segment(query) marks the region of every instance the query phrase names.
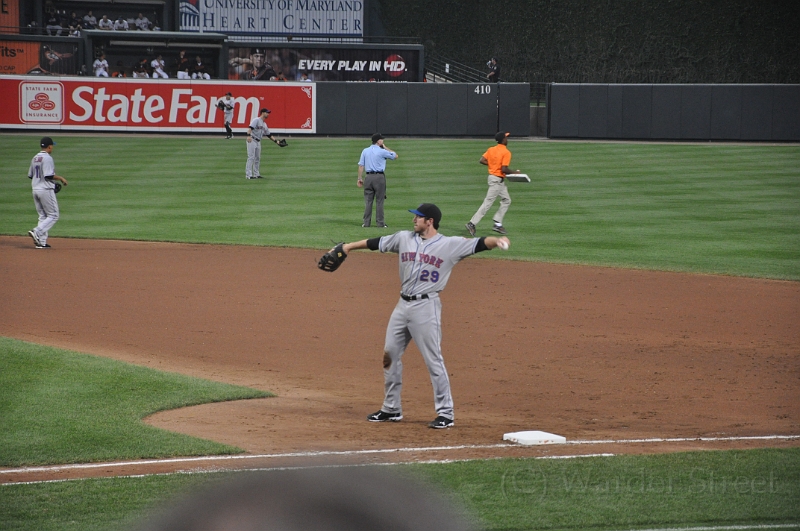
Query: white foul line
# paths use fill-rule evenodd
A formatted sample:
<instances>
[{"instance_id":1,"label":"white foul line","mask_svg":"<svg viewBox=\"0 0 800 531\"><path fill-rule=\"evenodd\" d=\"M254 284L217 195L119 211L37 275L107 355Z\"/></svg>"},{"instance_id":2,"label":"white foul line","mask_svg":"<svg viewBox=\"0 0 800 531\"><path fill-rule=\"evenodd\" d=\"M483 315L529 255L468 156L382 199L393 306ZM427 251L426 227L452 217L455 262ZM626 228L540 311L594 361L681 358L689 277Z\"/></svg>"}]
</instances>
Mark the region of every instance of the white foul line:
<instances>
[{"instance_id":1,"label":"white foul line","mask_svg":"<svg viewBox=\"0 0 800 531\"><path fill-rule=\"evenodd\" d=\"M646 529L636 529L630 531L716 531L739 530L777 529L793 529L800 528L800 523L793 524L761 524L717 526L692 527L670 528Z\"/></svg>"},{"instance_id":2,"label":"white foul line","mask_svg":"<svg viewBox=\"0 0 800 531\"><path fill-rule=\"evenodd\" d=\"M305 457L324 457L370 455L380 454L447 451L467 449L520 448L526 447L516 444L508 444L504 443L491 445L470 445L384 449L341 451L316 451L274 454L243 455L227 456L210 456L114 462L106 463L95 463L15 468L0 470L0 474L42 472L55 472L69 470L132 466L184 463L211 461L242 460ZM563 443L569 445L663 443L700 441L705 442L741 441L758 440L785 440L800 439L800 435L771 435L767 436L721 437L652 438L648 439L596 440L576 440Z\"/></svg>"}]
</instances>

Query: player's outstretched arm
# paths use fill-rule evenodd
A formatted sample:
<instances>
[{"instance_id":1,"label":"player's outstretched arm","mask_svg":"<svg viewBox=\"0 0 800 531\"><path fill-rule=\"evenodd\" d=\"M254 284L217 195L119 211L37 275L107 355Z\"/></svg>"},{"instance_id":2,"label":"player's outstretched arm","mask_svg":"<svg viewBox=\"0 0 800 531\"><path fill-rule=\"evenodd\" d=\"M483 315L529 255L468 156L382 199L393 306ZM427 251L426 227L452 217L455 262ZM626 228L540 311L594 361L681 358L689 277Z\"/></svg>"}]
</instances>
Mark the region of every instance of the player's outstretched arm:
<instances>
[{"instance_id":1,"label":"player's outstretched arm","mask_svg":"<svg viewBox=\"0 0 800 531\"><path fill-rule=\"evenodd\" d=\"M499 247L504 250L507 249L510 244L510 239L504 236L502 237L490 237L484 237L484 243L489 250Z\"/></svg>"},{"instance_id":2,"label":"player's outstretched arm","mask_svg":"<svg viewBox=\"0 0 800 531\"><path fill-rule=\"evenodd\" d=\"M344 251L349 254L351 251L355 250L368 249L368 241L369 240L365 239L360 241L349 243L345 243L343 247Z\"/></svg>"}]
</instances>

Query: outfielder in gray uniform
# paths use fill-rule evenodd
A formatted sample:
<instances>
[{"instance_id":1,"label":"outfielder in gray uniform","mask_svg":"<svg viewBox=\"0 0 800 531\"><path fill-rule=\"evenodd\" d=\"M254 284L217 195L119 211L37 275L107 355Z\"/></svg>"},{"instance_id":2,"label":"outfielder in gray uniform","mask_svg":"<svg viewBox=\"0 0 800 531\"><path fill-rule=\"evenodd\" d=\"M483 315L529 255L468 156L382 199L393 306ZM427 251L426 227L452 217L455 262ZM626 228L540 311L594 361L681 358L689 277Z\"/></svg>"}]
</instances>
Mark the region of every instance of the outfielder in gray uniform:
<instances>
[{"instance_id":1,"label":"outfielder in gray uniform","mask_svg":"<svg viewBox=\"0 0 800 531\"><path fill-rule=\"evenodd\" d=\"M39 220L37 227L28 232L32 239L37 249L51 248L47 242L49 230L53 227L58 220L60 215L59 208L55 193L55 181L60 181L65 187L68 183L64 178L55 174L54 162L51 154L55 144L50 137L43 137L40 142L41 151L33 158L29 169L28 176L32 181L32 193Z\"/></svg>"},{"instance_id":2,"label":"outfielder in gray uniform","mask_svg":"<svg viewBox=\"0 0 800 531\"><path fill-rule=\"evenodd\" d=\"M231 126L234 116L235 101L232 97L232 93L228 92L224 98L220 100L222 103L224 126L226 130L226 139L233 139L233 132Z\"/></svg>"},{"instance_id":3,"label":"outfielder in gray uniform","mask_svg":"<svg viewBox=\"0 0 800 531\"><path fill-rule=\"evenodd\" d=\"M249 126L247 137L247 151L248 155L246 167L246 179L258 179L263 178L260 174L261 142L265 136L274 142L277 141L271 134L266 124L266 121L271 111L263 107L260 111L259 116L254 119Z\"/></svg>"},{"instance_id":4,"label":"outfielder in gray uniform","mask_svg":"<svg viewBox=\"0 0 800 531\"><path fill-rule=\"evenodd\" d=\"M454 425L454 411L449 379L441 351L441 301L438 295L445 287L453 267L462 259L478 252L494 249L500 241L509 243L508 237L488 237L476 238L450 237L437 233L442 214L434 204L423 204L409 212L414 214L414 231L401 231L390 235L345 244L343 248L345 253L360 249L378 250L398 253L401 284L401 294L387 327L383 358L385 397L381 409L366 418L371 422L399 421L403 418L401 400L402 378L402 357L411 339L415 341L428 368L433 388L436 417L428 426L432 428L448 428Z\"/></svg>"}]
</instances>

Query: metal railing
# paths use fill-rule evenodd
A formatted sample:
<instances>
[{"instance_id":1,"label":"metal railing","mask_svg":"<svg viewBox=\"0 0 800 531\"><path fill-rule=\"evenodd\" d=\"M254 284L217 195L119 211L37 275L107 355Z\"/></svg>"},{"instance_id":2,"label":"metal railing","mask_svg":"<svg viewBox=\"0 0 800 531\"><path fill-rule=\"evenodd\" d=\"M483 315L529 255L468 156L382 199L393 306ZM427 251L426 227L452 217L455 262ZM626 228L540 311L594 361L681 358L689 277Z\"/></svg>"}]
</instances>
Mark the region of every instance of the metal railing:
<instances>
[{"instance_id":1,"label":"metal railing","mask_svg":"<svg viewBox=\"0 0 800 531\"><path fill-rule=\"evenodd\" d=\"M466 82L470 83L487 82L486 73L468 66L461 64L434 53L427 53L425 59L426 76L428 81L435 82Z\"/></svg>"},{"instance_id":2,"label":"metal railing","mask_svg":"<svg viewBox=\"0 0 800 531\"><path fill-rule=\"evenodd\" d=\"M419 38L387 37L361 37L323 36L298 36L259 34L228 34L228 40L234 42L288 43L315 43L338 44L379 44L402 45L416 45L421 44Z\"/></svg>"}]
</instances>

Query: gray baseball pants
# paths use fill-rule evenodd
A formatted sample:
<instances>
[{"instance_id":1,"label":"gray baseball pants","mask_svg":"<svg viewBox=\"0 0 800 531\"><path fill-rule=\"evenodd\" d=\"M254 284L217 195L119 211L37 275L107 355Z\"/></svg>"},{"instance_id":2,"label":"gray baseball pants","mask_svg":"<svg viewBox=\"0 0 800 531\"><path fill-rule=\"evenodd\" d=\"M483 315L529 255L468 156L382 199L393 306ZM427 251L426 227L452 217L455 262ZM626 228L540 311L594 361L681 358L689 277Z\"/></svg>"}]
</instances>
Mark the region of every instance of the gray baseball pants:
<instances>
[{"instance_id":1,"label":"gray baseball pants","mask_svg":"<svg viewBox=\"0 0 800 531\"><path fill-rule=\"evenodd\" d=\"M247 143L247 153L248 155L246 167L246 177L251 178L256 177L260 175L261 142L254 139Z\"/></svg>"},{"instance_id":2,"label":"gray baseball pants","mask_svg":"<svg viewBox=\"0 0 800 531\"><path fill-rule=\"evenodd\" d=\"M433 389L435 409L438 415L454 419L453 402L448 374L444 362L441 350L441 301L438 294L431 294L429 299L411 301L399 300L392 314L386 331L384 367L385 397L382 410L388 413L402 413L401 397L402 383L402 357L412 337L420 351L428 369Z\"/></svg>"},{"instance_id":3,"label":"gray baseball pants","mask_svg":"<svg viewBox=\"0 0 800 531\"><path fill-rule=\"evenodd\" d=\"M58 220L60 215L58 203L55 194L55 190L33 190L33 197L38 216L39 222L34 231L39 241L42 245L46 244L49 231L55 224Z\"/></svg>"}]
</instances>

